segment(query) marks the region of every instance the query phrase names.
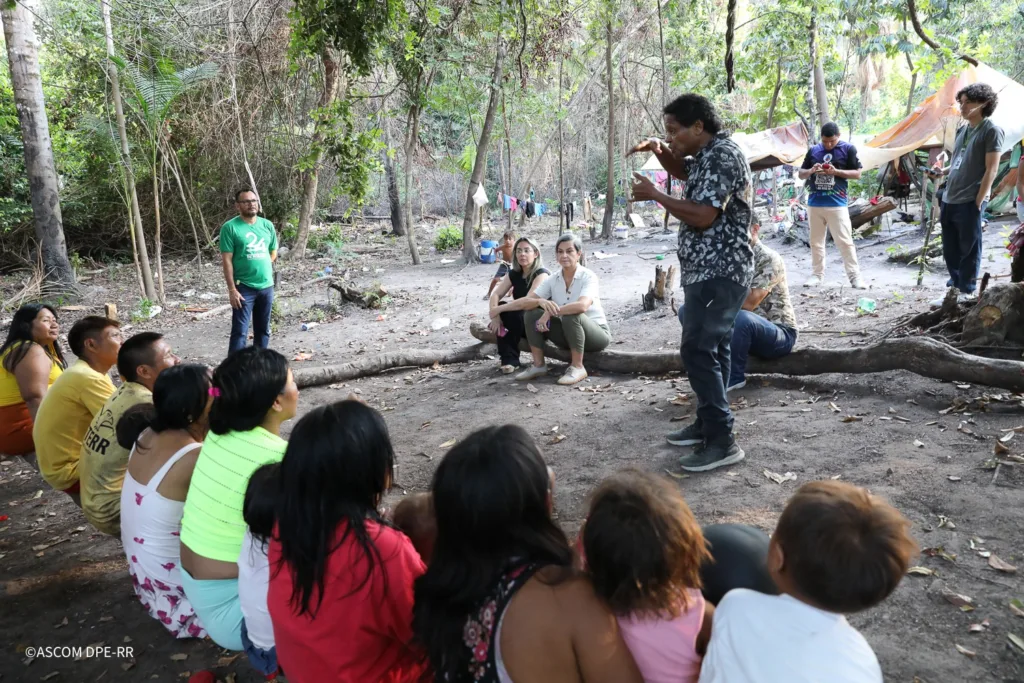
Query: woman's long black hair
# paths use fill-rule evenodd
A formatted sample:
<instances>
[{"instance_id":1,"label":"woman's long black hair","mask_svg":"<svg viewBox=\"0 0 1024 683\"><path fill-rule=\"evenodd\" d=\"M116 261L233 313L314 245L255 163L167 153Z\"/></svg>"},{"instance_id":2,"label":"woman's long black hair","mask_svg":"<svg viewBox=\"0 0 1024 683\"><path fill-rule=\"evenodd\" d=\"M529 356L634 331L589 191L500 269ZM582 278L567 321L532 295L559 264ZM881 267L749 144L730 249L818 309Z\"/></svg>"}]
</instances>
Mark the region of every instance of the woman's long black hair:
<instances>
[{"instance_id":1,"label":"woman's long black hair","mask_svg":"<svg viewBox=\"0 0 1024 683\"><path fill-rule=\"evenodd\" d=\"M501 576L515 564L532 563L564 567L568 576L574 556L564 533L551 517L549 507L550 480L547 468L534 440L520 426L509 425L482 429L473 433L449 451L435 473L432 488L438 535L428 571L415 582L414 635L427 652L437 680L459 681L466 678L470 652L462 640L467 618L478 610L484 600L493 593Z\"/></svg>"},{"instance_id":2,"label":"woman's long black hair","mask_svg":"<svg viewBox=\"0 0 1024 683\"><path fill-rule=\"evenodd\" d=\"M315 615L323 599L325 577L329 556L352 536L365 556L365 567L360 563L351 570L365 573L352 593L359 591L367 584L381 558L366 525L370 521L385 525L377 506L393 479L394 453L385 422L376 410L358 401L346 400L314 409L304 416L293 429L280 467L277 538L281 546L281 562L272 571L290 571L293 579L292 603L298 614ZM338 537L338 525L344 525L344 533Z\"/></svg>"},{"instance_id":3,"label":"woman's long black hair","mask_svg":"<svg viewBox=\"0 0 1024 683\"><path fill-rule=\"evenodd\" d=\"M169 430L186 430L204 415L211 385L208 367L196 364L185 364L171 367L162 371L155 381L153 392L153 402L135 406L126 411L116 426L117 441L122 448L129 450L134 446L142 432L148 427L157 433Z\"/></svg>"},{"instance_id":4,"label":"woman's long black hair","mask_svg":"<svg viewBox=\"0 0 1024 683\"><path fill-rule=\"evenodd\" d=\"M285 357L276 351L257 347L246 347L231 354L217 367L213 374L214 399L210 413L210 429L215 434L222 435L233 431L244 432L254 429L262 424L278 397L284 390L288 380L288 363Z\"/></svg>"},{"instance_id":5,"label":"woman's long black hair","mask_svg":"<svg viewBox=\"0 0 1024 683\"><path fill-rule=\"evenodd\" d=\"M57 319L57 313L51 305L36 303L22 305L14 315L5 341L0 348L0 356L9 351L8 355L3 361L3 367L9 372L13 373L18 364L22 361L34 342L32 334L32 326L40 311L46 309ZM44 348L48 355L54 358L62 368L66 368L67 364L58 340L53 343L53 355L49 350Z\"/></svg>"}]
</instances>

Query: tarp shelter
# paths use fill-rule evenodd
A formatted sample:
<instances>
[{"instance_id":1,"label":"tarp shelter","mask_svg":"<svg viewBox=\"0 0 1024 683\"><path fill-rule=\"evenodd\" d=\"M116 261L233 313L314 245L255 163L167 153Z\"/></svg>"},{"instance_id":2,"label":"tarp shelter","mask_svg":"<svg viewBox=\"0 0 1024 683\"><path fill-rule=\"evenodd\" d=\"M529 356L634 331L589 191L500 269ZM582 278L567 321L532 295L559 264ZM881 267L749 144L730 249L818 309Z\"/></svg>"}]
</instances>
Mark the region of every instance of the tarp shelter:
<instances>
[{"instance_id":1,"label":"tarp shelter","mask_svg":"<svg viewBox=\"0 0 1024 683\"><path fill-rule=\"evenodd\" d=\"M989 84L998 93L999 101L991 120L1003 129L1005 136L1003 153L1009 150L1024 137L1024 86L980 62L977 66L969 65L958 75L947 80L939 90L924 100L907 118L872 139L864 146L857 148L864 169L878 168L905 154L938 143L951 152L958 127L963 124L955 94L968 85L979 82Z\"/></svg>"},{"instance_id":2,"label":"tarp shelter","mask_svg":"<svg viewBox=\"0 0 1024 683\"><path fill-rule=\"evenodd\" d=\"M787 126L775 128L754 133L734 133L732 139L743 149L752 170L763 170L782 165L800 165L808 150L808 132L800 121Z\"/></svg>"}]
</instances>

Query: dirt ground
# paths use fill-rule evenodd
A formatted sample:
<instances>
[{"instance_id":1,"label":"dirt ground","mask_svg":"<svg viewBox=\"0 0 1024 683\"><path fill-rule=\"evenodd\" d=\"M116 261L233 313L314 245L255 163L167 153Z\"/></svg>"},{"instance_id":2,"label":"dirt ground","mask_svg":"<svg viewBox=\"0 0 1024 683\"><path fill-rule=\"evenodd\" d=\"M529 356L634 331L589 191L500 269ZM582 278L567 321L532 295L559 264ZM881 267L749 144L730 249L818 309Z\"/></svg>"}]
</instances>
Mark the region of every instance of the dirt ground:
<instances>
[{"instance_id":1,"label":"dirt ground","mask_svg":"<svg viewBox=\"0 0 1024 683\"><path fill-rule=\"evenodd\" d=\"M879 375L826 375L810 378L758 376L733 397L738 435L748 458L725 471L680 478L676 460L683 451L666 444L662 435L678 426L670 420L693 413L692 402L670 403L679 394L692 394L685 377L592 376L581 388L556 387L556 374L534 383L538 394L498 373L496 360L440 368L407 369L301 393L300 412L356 391L385 414L398 455L400 487L391 498L426 488L448 441L490 423L519 423L535 435L557 476L556 505L560 521L571 534L579 527L588 494L602 478L625 465L672 473L701 522L742 521L770 531L788 496L803 481L841 477L888 498L913 522L915 536L926 552L915 562L934 574L907 576L889 601L850 619L876 650L887 681L931 683L970 681L1024 681L1024 652L1008 642L1008 634L1024 635L1024 619L1010 610L1010 600L1024 597L1021 575L993 570L982 552L1019 566L1024 560L1021 508L1024 465L991 468L995 441L1024 422L1021 397L998 402L975 400L1004 392L937 381L902 372ZM221 680L261 681L245 661L207 642L175 641L142 610L131 590L120 542L95 531L67 498L53 491L18 459L0 463L0 555L0 630L6 635L0 658L0 679L15 681L177 681L200 669L213 669ZM381 224L344 228L345 245L331 255L283 265L278 293L279 318L271 345L290 357L312 354L294 367L344 362L400 349L456 348L472 344L468 324L487 318L483 295L495 266L443 263L455 256L430 253L424 229L421 268L409 265L405 244L380 234ZM943 291L945 275L930 273L922 289L913 288L917 270L887 262L886 248L918 246L922 235L896 228L858 242L863 272L873 289L865 293L837 287L843 273L830 244L829 276L835 286L813 292L800 286L809 274L809 249L769 235L767 242L785 256L802 336L799 345L840 346L863 344L901 315L922 309ZM674 236L658 234L611 243L587 243L588 265L598 273L616 348L637 350L677 348L680 328L667 305L645 314L639 305L660 251L674 263ZM226 315L194 323L181 307L225 304L219 269L193 263L168 270L167 305L161 314L132 328L162 330L185 361L215 364L225 355L230 321ZM383 313L341 304L321 283L299 290L328 264L361 286L382 282L393 298ZM90 276L83 306L115 302L124 321L138 304L130 269L122 266ZM114 647L110 657L26 659L25 647L99 644ZM984 271L1008 273L998 223L987 229ZM556 224L534 222L521 232L538 238L551 264ZM942 598L942 588L970 597L974 610L967 612ZM857 317L858 296L875 299L877 315ZM18 282L9 277L0 281L3 299L18 289ZM1007 442L1011 453L1024 453L1024 432ZM796 480L777 484L764 473L794 473ZM63 312L63 330L89 309ZM321 324L303 333L300 322L322 318ZM118 655L116 647L133 647L133 656ZM596 250L617 256L595 259ZM946 411L960 398L961 411Z\"/></svg>"}]
</instances>

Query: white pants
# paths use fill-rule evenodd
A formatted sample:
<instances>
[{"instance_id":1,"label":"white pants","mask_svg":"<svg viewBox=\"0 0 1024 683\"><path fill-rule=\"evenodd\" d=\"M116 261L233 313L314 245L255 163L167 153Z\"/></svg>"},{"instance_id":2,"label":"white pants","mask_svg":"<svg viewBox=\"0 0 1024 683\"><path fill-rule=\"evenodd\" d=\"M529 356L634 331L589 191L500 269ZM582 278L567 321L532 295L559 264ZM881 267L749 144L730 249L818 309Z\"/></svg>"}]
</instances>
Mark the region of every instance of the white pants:
<instances>
[{"instance_id":1,"label":"white pants","mask_svg":"<svg viewBox=\"0 0 1024 683\"><path fill-rule=\"evenodd\" d=\"M852 236L852 228L848 208L844 207L809 207L810 237L813 275L824 278L826 255L826 228L830 231L843 261L846 273L851 280L859 276L859 266Z\"/></svg>"}]
</instances>

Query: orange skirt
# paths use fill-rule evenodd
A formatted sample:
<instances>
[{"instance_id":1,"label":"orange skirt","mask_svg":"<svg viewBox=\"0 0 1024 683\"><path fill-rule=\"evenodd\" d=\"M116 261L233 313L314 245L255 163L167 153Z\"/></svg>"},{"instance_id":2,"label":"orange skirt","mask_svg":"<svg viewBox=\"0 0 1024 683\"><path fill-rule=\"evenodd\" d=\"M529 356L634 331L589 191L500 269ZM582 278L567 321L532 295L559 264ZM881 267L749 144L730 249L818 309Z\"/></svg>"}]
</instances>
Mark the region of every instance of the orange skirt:
<instances>
[{"instance_id":1,"label":"orange skirt","mask_svg":"<svg viewBox=\"0 0 1024 683\"><path fill-rule=\"evenodd\" d=\"M0 407L0 454L13 455L25 455L34 451L34 444L32 435L33 421L28 411L26 403L22 402L11 406Z\"/></svg>"}]
</instances>

